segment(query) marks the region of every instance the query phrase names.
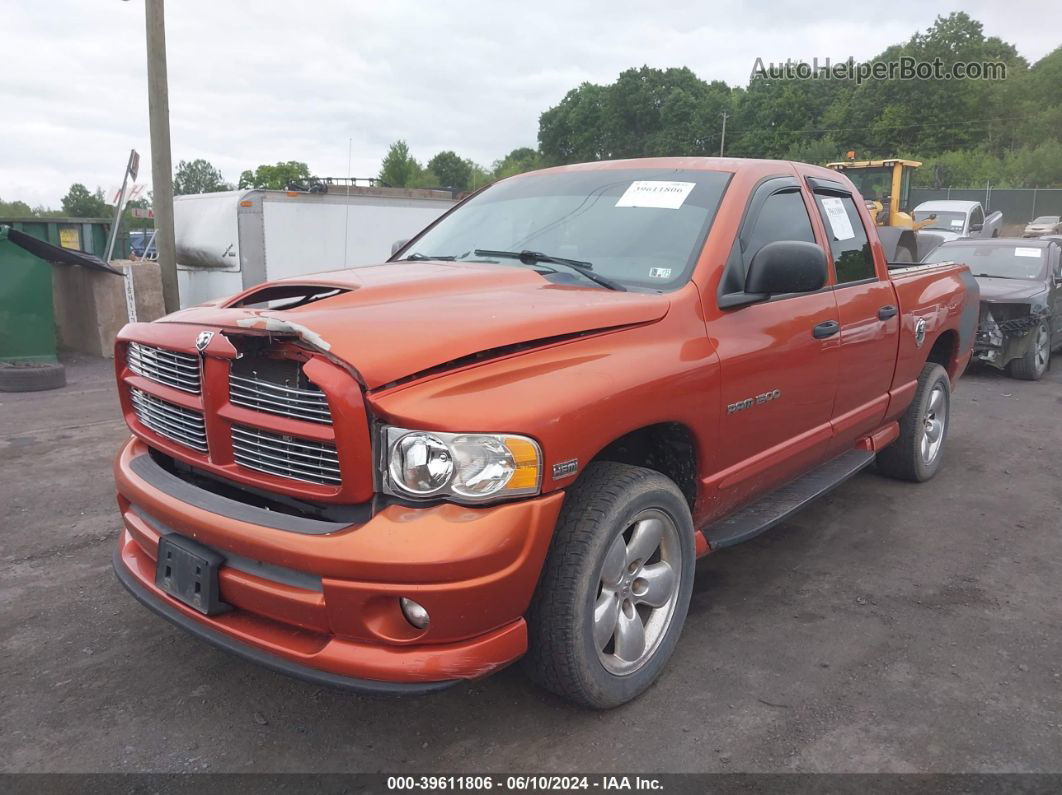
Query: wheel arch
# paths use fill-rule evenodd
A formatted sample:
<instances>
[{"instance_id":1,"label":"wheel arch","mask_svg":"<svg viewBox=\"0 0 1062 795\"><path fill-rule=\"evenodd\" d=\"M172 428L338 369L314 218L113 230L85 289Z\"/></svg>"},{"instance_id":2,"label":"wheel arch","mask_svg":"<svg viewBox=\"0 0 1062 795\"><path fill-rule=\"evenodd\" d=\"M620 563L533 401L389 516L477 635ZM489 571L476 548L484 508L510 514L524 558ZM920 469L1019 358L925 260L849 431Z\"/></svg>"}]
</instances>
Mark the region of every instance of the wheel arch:
<instances>
[{"instance_id":1,"label":"wheel arch","mask_svg":"<svg viewBox=\"0 0 1062 795\"><path fill-rule=\"evenodd\" d=\"M656 471L671 479L678 487L686 499L693 514L698 492L698 476L697 439L692 429L684 423L676 421L666 421L643 426L625 433L609 442L590 461L610 461L642 467Z\"/></svg>"},{"instance_id":2,"label":"wheel arch","mask_svg":"<svg viewBox=\"0 0 1062 795\"><path fill-rule=\"evenodd\" d=\"M938 364L945 368L952 382L956 378L958 366L958 357L959 337L958 332L953 329L945 329L935 339L927 354L926 362Z\"/></svg>"}]
</instances>

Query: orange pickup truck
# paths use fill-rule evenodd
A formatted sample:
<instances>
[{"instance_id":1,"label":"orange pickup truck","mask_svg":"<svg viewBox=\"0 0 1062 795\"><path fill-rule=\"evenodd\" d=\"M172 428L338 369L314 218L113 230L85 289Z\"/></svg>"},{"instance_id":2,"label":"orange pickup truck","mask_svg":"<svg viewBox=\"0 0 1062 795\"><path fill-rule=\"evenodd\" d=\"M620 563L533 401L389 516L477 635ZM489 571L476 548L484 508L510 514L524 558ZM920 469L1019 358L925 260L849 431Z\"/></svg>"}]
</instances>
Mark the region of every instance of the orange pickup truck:
<instances>
[{"instance_id":1,"label":"orange pickup truck","mask_svg":"<svg viewBox=\"0 0 1062 795\"><path fill-rule=\"evenodd\" d=\"M797 163L732 159L672 158L591 163L544 170L500 181L465 200L380 264L251 286L238 295L123 328L115 348L121 408L133 434L114 466L122 528L113 564L119 578L138 600L196 636L274 669L320 683L386 693L426 692L488 674L522 657L531 678L568 699L597 708L619 705L648 688L668 661L686 619L696 558L759 533L872 463L885 475L924 482L938 470L947 438L951 388L969 361L978 317L978 290L965 265L888 265L861 197L842 173Z\"/></svg>"}]
</instances>

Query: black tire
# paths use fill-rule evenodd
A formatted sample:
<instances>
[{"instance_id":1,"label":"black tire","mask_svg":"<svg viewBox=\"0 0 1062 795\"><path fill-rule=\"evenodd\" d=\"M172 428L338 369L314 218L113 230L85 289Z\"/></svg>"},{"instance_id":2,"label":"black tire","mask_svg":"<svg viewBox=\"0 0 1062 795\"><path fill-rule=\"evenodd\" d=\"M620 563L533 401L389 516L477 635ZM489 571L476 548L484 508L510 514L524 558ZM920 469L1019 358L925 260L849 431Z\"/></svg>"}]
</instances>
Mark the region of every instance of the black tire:
<instances>
[{"instance_id":1,"label":"black tire","mask_svg":"<svg viewBox=\"0 0 1062 795\"><path fill-rule=\"evenodd\" d=\"M1051 329L1046 319L1032 332L1034 337L1030 344L1030 349L1023 357L1010 361L1007 366L1007 372L1011 377L1022 380L1037 381L1045 374L1050 364L1051 352ZM1039 350L1041 335L1045 335L1046 345L1043 351ZM1038 355L1043 352L1043 359Z\"/></svg>"},{"instance_id":2,"label":"black tire","mask_svg":"<svg viewBox=\"0 0 1062 795\"><path fill-rule=\"evenodd\" d=\"M945 369L938 364L926 363L921 372L914 398L900 420L900 434L897 440L876 455L877 468L880 473L893 478L916 482L924 482L933 477L940 468L944 453L950 421L950 379ZM936 389L941 390L944 408L944 417L940 431L940 443L931 459L927 461L922 449L922 443L927 430L927 417L930 413L930 402Z\"/></svg>"},{"instance_id":3,"label":"black tire","mask_svg":"<svg viewBox=\"0 0 1062 795\"><path fill-rule=\"evenodd\" d=\"M65 367L60 364L46 364L44 365L9 366L0 366L0 391L13 392L20 392L41 391L59 388L65 385Z\"/></svg>"},{"instance_id":4,"label":"black tire","mask_svg":"<svg viewBox=\"0 0 1062 795\"><path fill-rule=\"evenodd\" d=\"M529 650L522 663L530 678L542 687L579 704L600 709L618 706L638 696L655 681L673 652L686 617L693 583L695 556L692 520L686 499L673 481L653 470L611 462L592 463L567 494L528 616ZM606 668L594 639L594 606L603 596L601 589L605 558L619 537L633 527L634 519L648 512L674 522L670 554L675 557L678 581L672 591L669 617L639 667L620 676Z\"/></svg>"}]
</instances>

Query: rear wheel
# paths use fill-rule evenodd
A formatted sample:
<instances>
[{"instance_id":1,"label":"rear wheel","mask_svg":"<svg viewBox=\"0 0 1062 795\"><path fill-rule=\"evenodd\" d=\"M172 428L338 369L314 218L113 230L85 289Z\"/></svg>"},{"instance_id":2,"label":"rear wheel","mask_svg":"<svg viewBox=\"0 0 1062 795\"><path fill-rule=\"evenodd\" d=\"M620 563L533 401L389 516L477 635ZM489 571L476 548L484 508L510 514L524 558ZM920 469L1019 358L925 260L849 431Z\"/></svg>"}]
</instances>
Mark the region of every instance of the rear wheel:
<instances>
[{"instance_id":1,"label":"rear wheel","mask_svg":"<svg viewBox=\"0 0 1062 795\"><path fill-rule=\"evenodd\" d=\"M1048 323L1044 320L1033 333L1034 337L1029 350L1024 356L1009 363L1007 367L1008 374L1012 377L1024 380L1039 380L1047 370L1051 355L1051 331Z\"/></svg>"},{"instance_id":2,"label":"rear wheel","mask_svg":"<svg viewBox=\"0 0 1062 795\"><path fill-rule=\"evenodd\" d=\"M917 482L923 482L933 477L940 468L950 420L950 380L945 368L933 363L926 363L920 375L914 399L900 420L900 434L897 440L876 455L878 471L890 477Z\"/></svg>"},{"instance_id":3,"label":"rear wheel","mask_svg":"<svg viewBox=\"0 0 1062 795\"><path fill-rule=\"evenodd\" d=\"M526 672L541 686L573 701L595 708L612 708L633 699L653 683L671 656L687 613L694 572L693 528L689 508L680 490L670 479L652 470L610 462L593 463L567 494L529 616L529 651L523 662Z\"/></svg>"}]
</instances>

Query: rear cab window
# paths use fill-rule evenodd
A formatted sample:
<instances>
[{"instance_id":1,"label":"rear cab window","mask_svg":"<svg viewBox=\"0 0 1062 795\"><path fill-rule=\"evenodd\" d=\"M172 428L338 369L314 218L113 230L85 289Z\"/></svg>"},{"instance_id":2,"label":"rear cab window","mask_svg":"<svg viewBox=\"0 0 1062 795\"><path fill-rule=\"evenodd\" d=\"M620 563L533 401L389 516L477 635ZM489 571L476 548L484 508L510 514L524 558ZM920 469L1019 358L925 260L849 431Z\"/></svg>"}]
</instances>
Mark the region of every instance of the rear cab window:
<instances>
[{"instance_id":1,"label":"rear cab window","mask_svg":"<svg viewBox=\"0 0 1062 795\"><path fill-rule=\"evenodd\" d=\"M814 195L826 233L835 267L837 287L877 279L877 274L868 236L851 194L815 189Z\"/></svg>"}]
</instances>

